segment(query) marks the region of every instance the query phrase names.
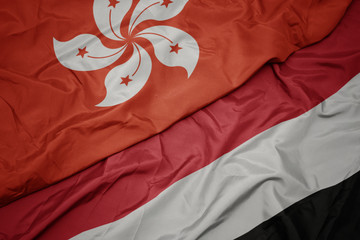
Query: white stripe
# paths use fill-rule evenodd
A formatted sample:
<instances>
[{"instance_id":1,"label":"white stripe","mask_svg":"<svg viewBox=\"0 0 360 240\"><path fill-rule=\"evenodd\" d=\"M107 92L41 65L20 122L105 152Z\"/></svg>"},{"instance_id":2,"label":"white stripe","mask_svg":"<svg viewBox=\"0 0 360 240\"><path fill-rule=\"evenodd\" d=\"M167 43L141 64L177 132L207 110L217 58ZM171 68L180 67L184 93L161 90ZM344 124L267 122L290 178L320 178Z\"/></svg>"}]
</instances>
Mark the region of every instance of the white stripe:
<instances>
[{"instance_id":1,"label":"white stripe","mask_svg":"<svg viewBox=\"0 0 360 240\"><path fill-rule=\"evenodd\" d=\"M172 185L153 200L118 221L95 228L78 235L72 239L114 239L119 240L187 239L191 240L198 239L234 239L298 201L321 189L337 184L357 172L360 164L360 74L339 91L324 102L299 117L282 123L258 135L215 161L211 164Z\"/></svg>"}]
</instances>

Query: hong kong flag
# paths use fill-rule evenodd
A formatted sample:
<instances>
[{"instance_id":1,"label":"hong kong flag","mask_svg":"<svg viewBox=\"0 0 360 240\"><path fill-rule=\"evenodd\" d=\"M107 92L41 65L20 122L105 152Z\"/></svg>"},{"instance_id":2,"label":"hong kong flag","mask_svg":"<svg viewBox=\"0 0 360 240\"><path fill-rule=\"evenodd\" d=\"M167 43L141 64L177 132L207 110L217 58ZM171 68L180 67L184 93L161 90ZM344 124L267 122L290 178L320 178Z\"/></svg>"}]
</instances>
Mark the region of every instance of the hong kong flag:
<instances>
[{"instance_id":1,"label":"hong kong flag","mask_svg":"<svg viewBox=\"0 0 360 240\"><path fill-rule=\"evenodd\" d=\"M254 0L221 1L215 0L89 0L5 1L1 0L0 53L0 205L4 205L22 196L65 178L97 162L106 157L167 128L173 123L238 87L267 61L283 61L295 50L322 39L333 29L344 13L351 0L325 0L274 0L270 1Z\"/></svg>"}]
</instances>

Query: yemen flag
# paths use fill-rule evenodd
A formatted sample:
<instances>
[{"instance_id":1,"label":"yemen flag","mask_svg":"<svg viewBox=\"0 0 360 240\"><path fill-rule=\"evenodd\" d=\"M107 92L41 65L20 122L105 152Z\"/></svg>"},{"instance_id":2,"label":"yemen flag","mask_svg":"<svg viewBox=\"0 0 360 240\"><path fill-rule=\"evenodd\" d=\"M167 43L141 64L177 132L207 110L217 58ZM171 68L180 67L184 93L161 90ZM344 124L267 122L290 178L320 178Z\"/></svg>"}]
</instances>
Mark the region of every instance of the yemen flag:
<instances>
[{"instance_id":1,"label":"yemen flag","mask_svg":"<svg viewBox=\"0 0 360 240\"><path fill-rule=\"evenodd\" d=\"M284 239L288 240L309 239L358 239L359 205L358 183L360 160L360 103L360 44L359 20L360 1L355 1L350 7L341 23L329 37L319 43L296 52L284 64L267 64L239 89L176 124L164 132L110 157L59 183L20 199L0 209L0 236L4 239L187 239Z\"/></svg>"},{"instance_id":2,"label":"yemen flag","mask_svg":"<svg viewBox=\"0 0 360 240\"><path fill-rule=\"evenodd\" d=\"M65 0L29 1L13 0L1 2L0 53L0 113L0 205L5 205L15 199L59 181L113 154L166 129L173 123L230 92L243 83L264 64L269 61L283 61L295 50L320 40L334 28L350 4L350 0L270 0L203 1L197 0ZM219 155L211 150L212 146L203 146L210 148L201 162L190 168L181 160L163 158L164 167L172 171L172 166L164 163L177 162L175 168L184 167L173 177L175 181L214 160ZM246 139L285 119L273 118L262 119L261 128L246 127L241 139ZM122 162L122 171L126 173L158 163L139 160L138 157ZM155 167L153 180L138 187L147 189L170 173ZM250 99L261 98L265 91L274 88L266 81L257 91L244 93ZM242 116L261 113L267 108L252 105L242 111ZM199 147L188 144L182 135L170 141L183 141L181 152L188 152L188 148ZM225 151L232 150L236 141L228 139L223 143ZM152 153L143 150L136 154L143 156ZM155 194L161 190L154 188Z\"/></svg>"}]
</instances>

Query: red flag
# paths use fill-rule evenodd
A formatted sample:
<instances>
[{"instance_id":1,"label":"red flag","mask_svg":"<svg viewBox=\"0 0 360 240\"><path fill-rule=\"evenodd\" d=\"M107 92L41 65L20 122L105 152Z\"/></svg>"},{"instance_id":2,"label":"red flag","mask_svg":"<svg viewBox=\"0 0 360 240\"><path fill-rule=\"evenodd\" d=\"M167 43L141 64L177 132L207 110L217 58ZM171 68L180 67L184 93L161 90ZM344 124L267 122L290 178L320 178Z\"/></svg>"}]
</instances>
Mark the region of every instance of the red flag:
<instances>
[{"instance_id":1,"label":"red flag","mask_svg":"<svg viewBox=\"0 0 360 240\"><path fill-rule=\"evenodd\" d=\"M0 120L1 147L0 154L0 204L4 204L69 176L116 152L165 129L171 124L229 92L244 82L268 60L282 61L291 53L299 48L319 40L331 31L342 16L350 1L315 1L275 0L270 2L256 1L188 1L184 0L164 1L110 1L106 0L84 1L20 1L2 2L0 44L2 48L0 60L1 68L0 105L2 116Z\"/></svg>"}]
</instances>

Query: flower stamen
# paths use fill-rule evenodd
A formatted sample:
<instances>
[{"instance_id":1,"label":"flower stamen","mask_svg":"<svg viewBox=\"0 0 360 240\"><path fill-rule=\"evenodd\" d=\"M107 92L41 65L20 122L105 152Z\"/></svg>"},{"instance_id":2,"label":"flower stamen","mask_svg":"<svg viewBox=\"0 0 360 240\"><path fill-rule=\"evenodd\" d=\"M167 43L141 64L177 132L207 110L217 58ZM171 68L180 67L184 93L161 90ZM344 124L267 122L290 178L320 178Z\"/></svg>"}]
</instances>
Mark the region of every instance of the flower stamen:
<instances>
[{"instance_id":1,"label":"flower stamen","mask_svg":"<svg viewBox=\"0 0 360 240\"><path fill-rule=\"evenodd\" d=\"M116 5L120 2L117 0L109 0L109 4L108 7L111 7L116 8Z\"/></svg>"},{"instance_id":2,"label":"flower stamen","mask_svg":"<svg viewBox=\"0 0 360 240\"><path fill-rule=\"evenodd\" d=\"M130 28L129 33L130 34L132 32L134 25L139 17L147 10L151 7L157 4L160 4L160 0L159 2L154 3L150 5L143 10L139 14L135 19Z\"/></svg>"},{"instance_id":3,"label":"flower stamen","mask_svg":"<svg viewBox=\"0 0 360 240\"><path fill-rule=\"evenodd\" d=\"M161 5L161 6L165 6L167 8L169 4L173 3L173 1L169 0L164 0L162 4Z\"/></svg>"},{"instance_id":4,"label":"flower stamen","mask_svg":"<svg viewBox=\"0 0 360 240\"><path fill-rule=\"evenodd\" d=\"M125 39L121 37L116 34L113 28L111 19L112 13L112 9L110 9L109 18L109 22L111 30L115 36L121 40L123 40Z\"/></svg>"},{"instance_id":5,"label":"flower stamen","mask_svg":"<svg viewBox=\"0 0 360 240\"><path fill-rule=\"evenodd\" d=\"M88 55L87 57L95 59L99 59L108 58L113 56L119 53L125 48L127 47L127 44L125 44L120 50L113 54L106 56L100 56L102 57L94 56L90 56Z\"/></svg>"},{"instance_id":6,"label":"flower stamen","mask_svg":"<svg viewBox=\"0 0 360 240\"><path fill-rule=\"evenodd\" d=\"M147 34L159 36L167 40L171 43L173 44L173 41L168 38L165 36L160 34L154 33L141 33L135 36L147 35L145 34Z\"/></svg>"},{"instance_id":7,"label":"flower stamen","mask_svg":"<svg viewBox=\"0 0 360 240\"><path fill-rule=\"evenodd\" d=\"M142 58L141 60L141 56L140 51L137 45L135 44L133 45L136 47L139 57L139 62L137 67L135 71L132 75L133 76L136 74L139 69L141 62Z\"/></svg>"},{"instance_id":8,"label":"flower stamen","mask_svg":"<svg viewBox=\"0 0 360 240\"><path fill-rule=\"evenodd\" d=\"M82 48L78 48L78 52L76 56L81 56L83 59L84 57L88 52L86 49L86 45L85 47L81 49Z\"/></svg>"},{"instance_id":9,"label":"flower stamen","mask_svg":"<svg viewBox=\"0 0 360 240\"><path fill-rule=\"evenodd\" d=\"M177 55L178 53L178 51L182 49L179 45L178 42L176 45L172 46L170 46L171 50L170 49L170 53L175 52Z\"/></svg>"}]
</instances>

